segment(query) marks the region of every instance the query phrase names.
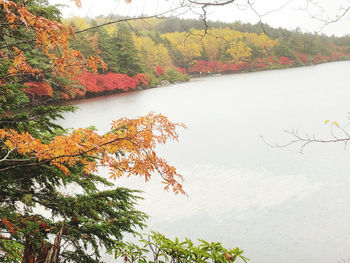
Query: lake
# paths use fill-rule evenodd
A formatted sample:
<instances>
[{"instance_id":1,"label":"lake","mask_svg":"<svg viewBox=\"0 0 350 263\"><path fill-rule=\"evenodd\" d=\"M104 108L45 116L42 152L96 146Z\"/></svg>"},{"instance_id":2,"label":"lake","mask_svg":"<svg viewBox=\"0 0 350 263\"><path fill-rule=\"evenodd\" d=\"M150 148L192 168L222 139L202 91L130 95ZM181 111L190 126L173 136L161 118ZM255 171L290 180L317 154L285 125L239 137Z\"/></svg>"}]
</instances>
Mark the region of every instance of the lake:
<instances>
[{"instance_id":1,"label":"lake","mask_svg":"<svg viewBox=\"0 0 350 263\"><path fill-rule=\"evenodd\" d=\"M89 99L74 102L80 109L74 114L65 114L64 127L87 127L93 125L101 132L107 131L112 120L122 117L134 117L144 115L152 111L166 115L172 121L186 123L188 130L179 130L181 140L159 147L158 151L185 177L184 187L189 196L176 196L170 192L163 191L159 176L155 176L148 184L139 178L123 178L114 182L118 185L143 190L145 199L138 206L150 216L147 230L159 231L171 237L201 238L210 241L221 241L225 247L241 247L252 263L299 263L346 262L350 257L350 171L349 150L342 144L310 144L300 153L300 145L283 148L270 147L260 138L261 134L269 143L286 143L293 139L284 131L294 129L303 134L307 133L322 138L330 135L332 124L325 125L325 119L347 124L350 107L349 62L337 62L309 67L199 78L188 82L165 87ZM339 132L333 125L334 133Z\"/></svg>"}]
</instances>

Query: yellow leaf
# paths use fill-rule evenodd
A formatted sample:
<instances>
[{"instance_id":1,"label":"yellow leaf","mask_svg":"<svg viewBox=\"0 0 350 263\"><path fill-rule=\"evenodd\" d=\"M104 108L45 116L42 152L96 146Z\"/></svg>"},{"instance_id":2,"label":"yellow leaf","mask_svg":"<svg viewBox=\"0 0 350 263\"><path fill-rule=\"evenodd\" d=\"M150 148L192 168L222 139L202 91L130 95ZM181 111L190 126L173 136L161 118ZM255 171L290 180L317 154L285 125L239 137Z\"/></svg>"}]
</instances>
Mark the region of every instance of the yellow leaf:
<instances>
[{"instance_id":1,"label":"yellow leaf","mask_svg":"<svg viewBox=\"0 0 350 263\"><path fill-rule=\"evenodd\" d=\"M339 128L340 127L338 123L335 121L332 123L337 126Z\"/></svg>"},{"instance_id":2,"label":"yellow leaf","mask_svg":"<svg viewBox=\"0 0 350 263\"><path fill-rule=\"evenodd\" d=\"M329 120L325 120L325 125L328 125L326 124L330 121Z\"/></svg>"}]
</instances>

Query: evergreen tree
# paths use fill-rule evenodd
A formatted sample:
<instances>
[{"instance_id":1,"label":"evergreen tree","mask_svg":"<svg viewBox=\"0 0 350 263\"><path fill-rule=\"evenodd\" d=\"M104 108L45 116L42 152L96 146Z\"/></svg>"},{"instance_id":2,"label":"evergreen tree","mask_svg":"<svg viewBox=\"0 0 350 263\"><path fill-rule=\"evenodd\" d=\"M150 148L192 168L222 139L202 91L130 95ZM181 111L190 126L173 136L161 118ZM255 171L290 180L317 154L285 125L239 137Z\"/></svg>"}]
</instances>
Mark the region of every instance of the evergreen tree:
<instances>
[{"instance_id":1,"label":"evergreen tree","mask_svg":"<svg viewBox=\"0 0 350 263\"><path fill-rule=\"evenodd\" d=\"M164 46L168 49L169 53L170 56L175 66L182 68L186 68L187 66L184 60L184 57L178 49L172 45L170 41L166 38L164 38Z\"/></svg>"},{"instance_id":2,"label":"evergreen tree","mask_svg":"<svg viewBox=\"0 0 350 263\"><path fill-rule=\"evenodd\" d=\"M209 61L209 58L204 46L203 44L202 46L200 60Z\"/></svg>"},{"instance_id":3,"label":"evergreen tree","mask_svg":"<svg viewBox=\"0 0 350 263\"><path fill-rule=\"evenodd\" d=\"M154 32L151 32L149 35L156 45L157 44L164 44L164 40L161 37L158 31Z\"/></svg>"},{"instance_id":4,"label":"evergreen tree","mask_svg":"<svg viewBox=\"0 0 350 263\"><path fill-rule=\"evenodd\" d=\"M278 45L274 46L272 51L276 57L286 57L290 59L295 60L296 58L295 54L293 52L288 45L284 42L283 42Z\"/></svg>"},{"instance_id":5,"label":"evergreen tree","mask_svg":"<svg viewBox=\"0 0 350 263\"><path fill-rule=\"evenodd\" d=\"M124 25L120 25L117 31L110 36L104 32L104 33L100 35L99 43L102 53L102 57L105 62L109 65L109 69L113 72L126 74L130 76L133 76L144 71L138 58L137 51L134 45L133 39L129 29Z\"/></svg>"}]
</instances>

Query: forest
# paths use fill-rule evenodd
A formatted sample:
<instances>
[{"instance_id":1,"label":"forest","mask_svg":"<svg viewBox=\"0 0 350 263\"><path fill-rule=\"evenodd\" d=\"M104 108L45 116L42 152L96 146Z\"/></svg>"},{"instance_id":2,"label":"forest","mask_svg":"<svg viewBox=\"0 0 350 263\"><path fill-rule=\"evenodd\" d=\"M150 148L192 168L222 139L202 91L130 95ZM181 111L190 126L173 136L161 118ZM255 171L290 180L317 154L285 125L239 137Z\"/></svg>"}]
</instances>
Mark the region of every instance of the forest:
<instances>
[{"instance_id":1,"label":"forest","mask_svg":"<svg viewBox=\"0 0 350 263\"><path fill-rule=\"evenodd\" d=\"M186 81L191 77L195 77L214 74L226 74L305 66L350 59L350 36L332 37L317 34L303 33L299 30L291 31L262 24L245 24L238 22L233 23L209 22L209 28L205 30L203 21L199 20L174 18L170 19L151 18L144 20L137 20L108 25L101 27L93 27L110 19L126 19L119 16L106 16L93 19L76 17L65 19L61 21L76 32L75 37L70 40L70 47L75 49L84 57L98 57L102 59L104 68L100 67L96 73L86 71L76 74L72 77L48 78L44 81L38 81L33 78L23 82L25 95L31 100L51 101L60 100L68 100L118 92L122 92L153 87L170 83ZM40 60L28 50L24 49L28 64L41 68L47 67L47 61ZM5 58L9 55L3 48L1 55Z\"/></svg>"},{"instance_id":2,"label":"forest","mask_svg":"<svg viewBox=\"0 0 350 263\"><path fill-rule=\"evenodd\" d=\"M185 81L192 77L216 74L225 74L304 66L335 61L350 59L350 37L329 37L322 35L303 33L297 30L293 31L272 28L267 25L235 23L209 22L209 28L205 31L203 21L199 20L174 18L170 19L151 18L144 20L138 20L115 24L84 31L109 19L126 19L119 16L107 16L94 19L73 17L63 21L72 26L76 32L80 32L72 42L72 46L86 56L99 55L107 65L108 69L97 74L84 73L76 77L81 87L60 94L62 99L68 99L100 93L104 94L114 90L121 91L134 90L138 87L142 88L153 87L165 82L178 82Z\"/></svg>"}]
</instances>

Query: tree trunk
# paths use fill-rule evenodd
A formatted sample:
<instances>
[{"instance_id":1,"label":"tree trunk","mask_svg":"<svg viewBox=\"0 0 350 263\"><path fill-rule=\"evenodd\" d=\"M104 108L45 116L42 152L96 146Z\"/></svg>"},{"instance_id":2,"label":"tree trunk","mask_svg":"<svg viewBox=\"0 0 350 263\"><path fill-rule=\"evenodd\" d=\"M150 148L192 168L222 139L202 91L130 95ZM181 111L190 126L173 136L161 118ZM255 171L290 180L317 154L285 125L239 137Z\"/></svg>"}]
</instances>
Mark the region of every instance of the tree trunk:
<instances>
[{"instance_id":1,"label":"tree trunk","mask_svg":"<svg viewBox=\"0 0 350 263\"><path fill-rule=\"evenodd\" d=\"M47 257L49 252L52 247L52 244L48 243L44 241L41 245L41 246L39 250L38 256L36 260L36 263L44 263Z\"/></svg>"},{"instance_id":2,"label":"tree trunk","mask_svg":"<svg viewBox=\"0 0 350 263\"><path fill-rule=\"evenodd\" d=\"M23 258L22 263L35 263L35 248L34 244L30 241L30 237L28 236L26 236L25 248Z\"/></svg>"},{"instance_id":3,"label":"tree trunk","mask_svg":"<svg viewBox=\"0 0 350 263\"><path fill-rule=\"evenodd\" d=\"M45 261L45 263L59 263L59 257L61 242L64 229L64 221L60 230L56 235L55 240L53 245L49 251L47 257Z\"/></svg>"},{"instance_id":4,"label":"tree trunk","mask_svg":"<svg viewBox=\"0 0 350 263\"><path fill-rule=\"evenodd\" d=\"M59 256L61 243L64 227L64 223L62 223L62 226L60 230L56 235L53 245L47 242L43 241L39 249L40 250L36 252L34 244L30 241L30 236L26 236L25 248L22 263L59 263ZM36 257L37 253L38 255L36 259Z\"/></svg>"}]
</instances>

